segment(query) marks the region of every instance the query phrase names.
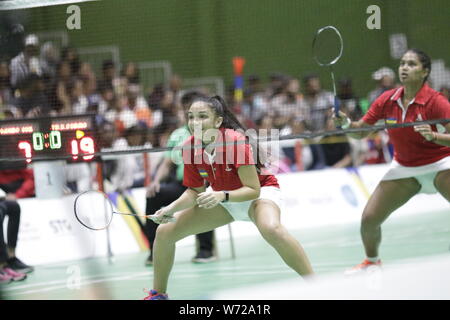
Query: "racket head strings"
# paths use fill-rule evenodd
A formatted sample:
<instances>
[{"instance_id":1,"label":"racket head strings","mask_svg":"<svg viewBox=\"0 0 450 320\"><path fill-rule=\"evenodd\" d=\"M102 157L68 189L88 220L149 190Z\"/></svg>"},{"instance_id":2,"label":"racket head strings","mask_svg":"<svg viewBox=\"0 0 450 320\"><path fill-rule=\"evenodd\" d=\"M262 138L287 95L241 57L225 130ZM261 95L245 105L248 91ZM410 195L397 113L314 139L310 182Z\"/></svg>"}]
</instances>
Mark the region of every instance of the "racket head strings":
<instances>
[{"instance_id":1,"label":"racket head strings","mask_svg":"<svg viewBox=\"0 0 450 320\"><path fill-rule=\"evenodd\" d=\"M321 66L331 66L335 64L341 57L343 53L343 39L339 31L336 27L332 26L326 26L319 29L316 33L314 37L312 46L313 56L314 60Z\"/></svg>"},{"instance_id":2,"label":"racket head strings","mask_svg":"<svg viewBox=\"0 0 450 320\"><path fill-rule=\"evenodd\" d=\"M85 227L92 230L104 230L111 224L114 212L113 205L107 195L102 192L90 190L92 191L85 191L77 196L74 203L74 211L76 219Z\"/></svg>"}]
</instances>

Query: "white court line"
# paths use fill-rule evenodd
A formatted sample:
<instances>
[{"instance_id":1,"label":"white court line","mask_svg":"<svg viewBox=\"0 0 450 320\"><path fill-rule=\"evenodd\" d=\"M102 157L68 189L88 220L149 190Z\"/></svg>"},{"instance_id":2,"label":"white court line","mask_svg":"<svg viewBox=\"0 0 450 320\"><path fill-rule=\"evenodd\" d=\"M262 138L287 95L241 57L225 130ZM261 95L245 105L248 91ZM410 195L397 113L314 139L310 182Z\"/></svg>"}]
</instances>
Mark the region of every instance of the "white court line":
<instances>
[{"instance_id":1,"label":"white court line","mask_svg":"<svg viewBox=\"0 0 450 320\"><path fill-rule=\"evenodd\" d=\"M35 287L49 285L63 283L67 283L67 278L71 275L67 275L66 279L62 280L56 280L41 282L36 283L19 285L15 285L14 287L8 288L3 288L4 293L5 292ZM106 275L92 275L84 277L81 277L83 280L95 278L109 277L114 276L121 276L125 273L123 272L117 272Z\"/></svg>"},{"instance_id":2,"label":"white court line","mask_svg":"<svg viewBox=\"0 0 450 320\"><path fill-rule=\"evenodd\" d=\"M271 273L275 273L269 270L274 270L277 274L281 271L278 265L272 266L250 266L246 267L238 266L209 266L209 268L202 268L200 272L209 272L218 271L214 274L218 274L226 276L230 274L225 271L231 271L233 275L236 275L236 271L239 275L248 273L241 271L250 269L252 270L250 274L264 274L264 271ZM30 284L16 285L11 288L4 288L3 291L6 292L42 286L54 285L66 283L67 279L59 280L48 281ZM112 279L124 277L130 273L120 272L115 273L110 273L106 275L99 274L82 277L82 280L93 279L97 281L103 278L104 282ZM184 271L182 275L171 274L173 278L189 278L191 273L198 276L198 270L192 270L192 272ZM141 277L153 274L153 270L135 275L135 277ZM313 265L320 267L329 266L329 263L316 263ZM339 265L352 265L350 264L356 261L352 261L339 263ZM260 270L264 270L263 272L257 272L258 268ZM286 269L288 273L292 270Z\"/></svg>"},{"instance_id":3,"label":"white court line","mask_svg":"<svg viewBox=\"0 0 450 320\"><path fill-rule=\"evenodd\" d=\"M129 280L135 277L137 277L141 276L145 274L150 276L150 272L146 272L144 273L140 273L138 274L125 276L108 278L95 280L81 282L80 287L85 286L92 285L90 284L100 283L108 281L120 281ZM17 292L9 295L21 295L34 293L47 292L56 290L60 289L77 290L77 289L68 289L66 284L64 285L54 286L52 287L41 289L30 290L21 292Z\"/></svg>"},{"instance_id":4,"label":"white court line","mask_svg":"<svg viewBox=\"0 0 450 320\"><path fill-rule=\"evenodd\" d=\"M153 274L153 272L145 272L141 273L123 276L107 277L103 279L99 279L87 281L83 281L80 283L80 287L87 286L94 284L105 282L138 280L141 281L140 277L141 278L146 277L146 278ZM237 275L242 276L254 276L287 273L292 273L293 271L289 269L283 270L279 270L278 266L277 270L269 271L265 271L255 272L254 270L246 272L240 272L238 273L230 271L231 272L220 272L214 275L220 277L224 277L231 276L236 277ZM78 289L69 289L66 284L44 288L31 290L29 290L20 292L8 293L9 296L16 296L36 293L40 293L58 290L61 289L76 290ZM190 274L185 273L178 275L174 275L171 279L177 279L198 278L199 272L194 272ZM42 283L42 285L48 285L48 283ZM66 280L62 282L66 283Z\"/></svg>"}]
</instances>

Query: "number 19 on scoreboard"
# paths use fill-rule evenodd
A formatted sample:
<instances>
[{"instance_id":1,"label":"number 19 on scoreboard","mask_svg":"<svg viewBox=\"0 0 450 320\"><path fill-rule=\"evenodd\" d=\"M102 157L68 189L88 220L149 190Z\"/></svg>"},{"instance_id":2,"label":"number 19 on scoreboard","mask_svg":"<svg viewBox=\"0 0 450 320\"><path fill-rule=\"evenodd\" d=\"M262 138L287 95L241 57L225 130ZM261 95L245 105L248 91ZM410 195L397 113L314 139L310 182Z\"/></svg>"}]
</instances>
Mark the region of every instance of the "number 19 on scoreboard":
<instances>
[{"instance_id":1,"label":"number 19 on scoreboard","mask_svg":"<svg viewBox=\"0 0 450 320\"><path fill-rule=\"evenodd\" d=\"M55 156L71 154L74 161L78 159L80 155L83 160L87 161L94 158L95 148L95 144L93 138L89 136L85 136L84 132L80 130L76 130L75 138L72 133L70 136L64 135L63 137L60 131L52 131L48 133L38 132L32 132L31 141L27 140L18 141L18 147L24 154L28 163L32 162L33 153L37 154L42 153L42 155L53 155ZM69 140L69 144L63 140ZM67 148L69 150L63 150Z\"/></svg>"}]
</instances>

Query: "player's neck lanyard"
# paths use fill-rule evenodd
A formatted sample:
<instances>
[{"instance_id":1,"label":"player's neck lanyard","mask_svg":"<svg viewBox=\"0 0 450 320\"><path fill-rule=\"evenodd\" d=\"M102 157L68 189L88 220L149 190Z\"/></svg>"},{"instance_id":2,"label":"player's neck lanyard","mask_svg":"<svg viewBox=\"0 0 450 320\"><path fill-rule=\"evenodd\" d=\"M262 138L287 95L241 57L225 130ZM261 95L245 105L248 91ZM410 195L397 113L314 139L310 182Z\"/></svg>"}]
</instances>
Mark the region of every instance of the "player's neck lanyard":
<instances>
[{"instance_id":1,"label":"player's neck lanyard","mask_svg":"<svg viewBox=\"0 0 450 320\"><path fill-rule=\"evenodd\" d=\"M209 154L206 150L204 151L208 158L208 161L211 167L212 172L215 180L216 180L215 171L213 165L214 160L215 162L216 151L215 147L212 153L213 154Z\"/></svg>"}]
</instances>

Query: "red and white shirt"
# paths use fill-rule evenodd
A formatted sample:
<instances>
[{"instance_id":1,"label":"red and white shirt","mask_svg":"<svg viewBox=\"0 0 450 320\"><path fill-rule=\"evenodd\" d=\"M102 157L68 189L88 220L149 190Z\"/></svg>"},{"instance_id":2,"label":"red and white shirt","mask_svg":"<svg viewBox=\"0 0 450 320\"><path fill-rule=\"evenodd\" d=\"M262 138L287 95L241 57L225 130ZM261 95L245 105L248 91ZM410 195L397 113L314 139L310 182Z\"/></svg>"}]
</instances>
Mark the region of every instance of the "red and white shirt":
<instances>
[{"instance_id":1,"label":"red and white shirt","mask_svg":"<svg viewBox=\"0 0 450 320\"><path fill-rule=\"evenodd\" d=\"M238 167L245 165L256 165L251 145L248 143L241 143L246 140L244 135L234 130L221 128L216 143L219 144L224 142L224 145L216 147L212 157L203 148L183 149L184 173L183 185L187 187L198 188L204 186L207 180L214 191L229 191L238 189L243 186L238 174ZM270 186L279 187L277 179L272 175L264 175L258 174L261 187ZM184 143L184 146L201 146L201 143L192 136ZM228 144L231 142L242 142L238 143Z\"/></svg>"},{"instance_id":2,"label":"red and white shirt","mask_svg":"<svg viewBox=\"0 0 450 320\"><path fill-rule=\"evenodd\" d=\"M424 84L415 97L408 106L402 106L402 99L404 91L403 87L386 91L386 92L376 99L362 119L365 122L372 125L382 118L386 124L405 123L418 121L419 113L423 120L444 119L450 119L450 103L443 95ZM414 131L413 127L389 129L388 132L390 139L394 147L394 157L397 162L404 166L412 167L430 164L440 160L450 155L450 147L437 144L432 142L426 141L422 135ZM436 126L432 125L433 131L436 131Z\"/></svg>"}]
</instances>

